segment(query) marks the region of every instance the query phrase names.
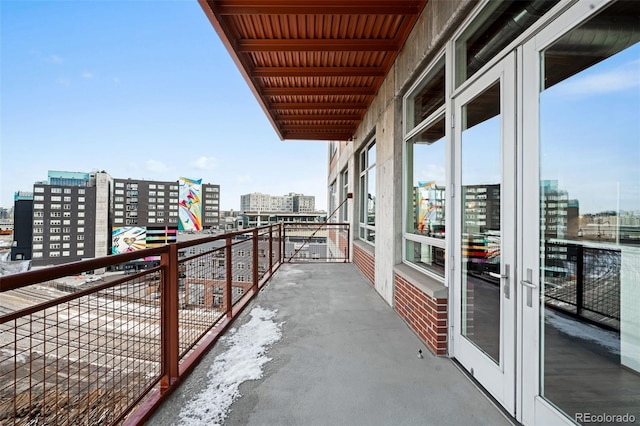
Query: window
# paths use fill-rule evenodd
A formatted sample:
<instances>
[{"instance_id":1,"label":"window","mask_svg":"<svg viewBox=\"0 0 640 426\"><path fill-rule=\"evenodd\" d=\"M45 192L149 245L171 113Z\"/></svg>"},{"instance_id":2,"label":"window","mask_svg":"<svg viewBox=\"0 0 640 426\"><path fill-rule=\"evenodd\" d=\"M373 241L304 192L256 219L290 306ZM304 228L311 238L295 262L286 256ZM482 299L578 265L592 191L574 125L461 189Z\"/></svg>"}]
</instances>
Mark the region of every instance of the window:
<instances>
[{"instance_id":1,"label":"window","mask_svg":"<svg viewBox=\"0 0 640 426\"><path fill-rule=\"evenodd\" d=\"M359 155L360 186L359 213L359 237L364 240L374 244L375 241L375 220L376 198L376 169L375 165L376 157L376 153L375 140L366 146Z\"/></svg>"},{"instance_id":2,"label":"window","mask_svg":"<svg viewBox=\"0 0 640 426\"><path fill-rule=\"evenodd\" d=\"M445 128L445 61L443 55L427 71L405 97L404 104L405 129L404 182L404 261L444 278L445 244L446 147Z\"/></svg>"},{"instance_id":3,"label":"window","mask_svg":"<svg viewBox=\"0 0 640 426\"><path fill-rule=\"evenodd\" d=\"M67 212L63 212L63 217L67 218L71 217L71 212L65 211Z\"/></svg>"},{"instance_id":4,"label":"window","mask_svg":"<svg viewBox=\"0 0 640 426\"><path fill-rule=\"evenodd\" d=\"M330 186L329 189L329 214L332 215L336 209L338 204L337 198L338 198L337 184L336 181L333 181ZM333 222L337 222L337 216L333 216L329 219Z\"/></svg>"},{"instance_id":5,"label":"window","mask_svg":"<svg viewBox=\"0 0 640 426\"><path fill-rule=\"evenodd\" d=\"M51 199L50 197L51 202L60 202L62 201L62 197L60 196L51 196Z\"/></svg>"},{"instance_id":6,"label":"window","mask_svg":"<svg viewBox=\"0 0 640 426\"><path fill-rule=\"evenodd\" d=\"M44 217L44 212L41 211L37 211L33 213L33 217Z\"/></svg>"},{"instance_id":7,"label":"window","mask_svg":"<svg viewBox=\"0 0 640 426\"><path fill-rule=\"evenodd\" d=\"M33 197L34 201L44 201L44 196L42 195L37 195Z\"/></svg>"},{"instance_id":8,"label":"window","mask_svg":"<svg viewBox=\"0 0 640 426\"><path fill-rule=\"evenodd\" d=\"M69 196L65 196L63 199L64 202L71 202L71 197Z\"/></svg>"},{"instance_id":9,"label":"window","mask_svg":"<svg viewBox=\"0 0 640 426\"><path fill-rule=\"evenodd\" d=\"M521 0L519 1L491 1L455 43L456 78L455 79L456 87L473 75L492 58L533 24L560 0L541 1L531 0Z\"/></svg>"},{"instance_id":10,"label":"window","mask_svg":"<svg viewBox=\"0 0 640 426\"><path fill-rule=\"evenodd\" d=\"M77 256L83 256L84 254L84 250L77 250Z\"/></svg>"},{"instance_id":11,"label":"window","mask_svg":"<svg viewBox=\"0 0 640 426\"><path fill-rule=\"evenodd\" d=\"M61 220L59 219L52 219L49 221L49 225L52 226L62 225L61 224Z\"/></svg>"},{"instance_id":12,"label":"window","mask_svg":"<svg viewBox=\"0 0 640 426\"><path fill-rule=\"evenodd\" d=\"M37 210L38 209L44 209L44 204L38 203L34 203L33 206L33 208Z\"/></svg>"},{"instance_id":13,"label":"window","mask_svg":"<svg viewBox=\"0 0 640 426\"><path fill-rule=\"evenodd\" d=\"M122 182L115 182L115 187L118 188L122 188L124 187L124 183ZM117 191L116 192L117 194Z\"/></svg>"},{"instance_id":14,"label":"window","mask_svg":"<svg viewBox=\"0 0 640 426\"><path fill-rule=\"evenodd\" d=\"M72 193L70 188L64 188L63 193L66 194L70 194Z\"/></svg>"},{"instance_id":15,"label":"window","mask_svg":"<svg viewBox=\"0 0 640 426\"><path fill-rule=\"evenodd\" d=\"M84 248L84 243L82 242L78 242L77 244L77 248L80 249L80 248Z\"/></svg>"},{"instance_id":16,"label":"window","mask_svg":"<svg viewBox=\"0 0 640 426\"><path fill-rule=\"evenodd\" d=\"M44 187L34 187L34 192L37 193L44 193L45 191L44 192Z\"/></svg>"},{"instance_id":17,"label":"window","mask_svg":"<svg viewBox=\"0 0 640 426\"><path fill-rule=\"evenodd\" d=\"M346 168L341 174L341 181L342 187L340 200L342 204L341 211L341 218L342 222L348 222L348 203L344 201L346 200L349 192L348 189L348 171Z\"/></svg>"},{"instance_id":18,"label":"window","mask_svg":"<svg viewBox=\"0 0 640 426\"><path fill-rule=\"evenodd\" d=\"M85 197L78 197L78 202L80 203L84 203L85 201Z\"/></svg>"},{"instance_id":19,"label":"window","mask_svg":"<svg viewBox=\"0 0 640 426\"><path fill-rule=\"evenodd\" d=\"M51 193L61 194L60 193L62 192L61 189L62 188L51 188Z\"/></svg>"}]
</instances>

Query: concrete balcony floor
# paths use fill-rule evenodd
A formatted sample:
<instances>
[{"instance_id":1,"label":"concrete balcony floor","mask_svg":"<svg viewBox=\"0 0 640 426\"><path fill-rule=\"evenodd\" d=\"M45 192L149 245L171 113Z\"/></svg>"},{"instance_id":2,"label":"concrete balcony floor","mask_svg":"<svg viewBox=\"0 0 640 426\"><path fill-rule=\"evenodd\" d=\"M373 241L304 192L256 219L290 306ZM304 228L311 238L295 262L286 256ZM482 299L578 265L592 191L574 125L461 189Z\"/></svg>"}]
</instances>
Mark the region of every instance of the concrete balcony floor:
<instances>
[{"instance_id":1,"label":"concrete balcony floor","mask_svg":"<svg viewBox=\"0 0 640 426\"><path fill-rule=\"evenodd\" d=\"M264 365L262 379L243 382L239 388L241 396L232 404L223 424L232 425L511 425L511 421L447 358L432 355L398 315L383 300L353 264L284 264L237 320L234 329L248 322L250 310L256 306L277 311L273 320L281 324L282 338L267 349L267 356L272 359ZM181 409L200 394L211 379L207 375L215 358L224 351L224 345L218 343L149 421L150 425L184 425L180 417ZM423 359L417 356L419 348L424 353Z\"/></svg>"}]
</instances>

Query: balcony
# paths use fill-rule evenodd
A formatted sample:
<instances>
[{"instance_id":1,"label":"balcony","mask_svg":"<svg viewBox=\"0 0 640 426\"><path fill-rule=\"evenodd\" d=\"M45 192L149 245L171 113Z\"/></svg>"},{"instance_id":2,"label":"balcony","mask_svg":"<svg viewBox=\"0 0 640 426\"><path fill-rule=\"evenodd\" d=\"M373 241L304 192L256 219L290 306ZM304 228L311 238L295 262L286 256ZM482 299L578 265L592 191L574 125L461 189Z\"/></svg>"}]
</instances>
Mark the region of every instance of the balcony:
<instances>
[{"instance_id":1,"label":"balcony","mask_svg":"<svg viewBox=\"0 0 640 426\"><path fill-rule=\"evenodd\" d=\"M177 406L193 396L193 383L202 383L211 360L223 347L215 344L237 317L239 324L246 323L247 312L258 306L275 311L283 333L282 342L269 349L270 386L258 381L248 385L251 397L237 400L228 422L241 422L253 415L259 423L386 423L399 416L411 420L431 418L436 422L470 422L479 415L495 424L508 422L447 358L435 358L349 262L349 226L344 224L280 224L48 268L0 278L0 424L142 424L156 411L151 423L179 423ZM125 269L130 264L142 265L140 258L159 258L145 269ZM252 407L256 396L267 405ZM92 275L102 269L123 271ZM451 384L445 391L440 384L446 380ZM240 270L235 267L240 262L249 266Z\"/></svg>"}]
</instances>

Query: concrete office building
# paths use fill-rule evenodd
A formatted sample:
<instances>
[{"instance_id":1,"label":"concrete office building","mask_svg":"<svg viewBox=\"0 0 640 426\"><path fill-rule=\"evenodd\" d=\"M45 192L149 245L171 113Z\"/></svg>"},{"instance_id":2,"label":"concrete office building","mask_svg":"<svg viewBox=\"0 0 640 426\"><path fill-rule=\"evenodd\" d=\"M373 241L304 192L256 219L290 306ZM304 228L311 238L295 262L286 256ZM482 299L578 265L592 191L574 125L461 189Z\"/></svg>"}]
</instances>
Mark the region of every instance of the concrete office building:
<instances>
[{"instance_id":1,"label":"concrete office building","mask_svg":"<svg viewBox=\"0 0 640 426\"><path fill-rule=\"evenodd\" d=\"M214 2L201 2L211 22L238 64L281 139L329 140L327 183L330 207L335 207L351 192L354 200L344 203L338 216L351 224L353 261L384 299L435 354L452 358L518 422L527 425L591 423L585 413L607 413L613 423L640 416L640 245L615 217L629 222L640 213L640 197L637 190L640 93L637 89L637 62L640 57L640 2L600 0L442 1L345 2L316 8L292 5L243 11L241 20L214 7ZM420 181L445 189L441 199L445 217L437 234L423 234L414 193ZM546 273L549 253L559 238L570 241L582 255L575 263L575 274L554 277ZM563 289L563 312L548 299L553 289ZM493 207L481 205L480 187L491 191ZM581 220L578 230L567 216L579 207ZM542 190L549 181L557 181L557 189ZM433 207L429 197L419 202ZM628 82L616 86L605 81ZM277 48L287 48L286 58ZM240 11L240 2L231 2Z\"/></svg>"}]
</instances>

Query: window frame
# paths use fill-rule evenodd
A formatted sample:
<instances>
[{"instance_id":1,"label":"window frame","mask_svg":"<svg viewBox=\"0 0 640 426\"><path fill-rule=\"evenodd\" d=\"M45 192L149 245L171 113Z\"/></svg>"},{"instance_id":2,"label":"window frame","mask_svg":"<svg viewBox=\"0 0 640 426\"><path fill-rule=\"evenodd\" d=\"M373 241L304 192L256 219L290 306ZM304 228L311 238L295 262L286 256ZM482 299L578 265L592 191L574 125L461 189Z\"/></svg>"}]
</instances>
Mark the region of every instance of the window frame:
<instances>
[{"instance_id":1,"label":"window frame","mask_svg":"<svg viewBox=\"0 0 640 426\"><path fill-rule=\"evenodd\" d=\"M372 136L363 146L358 155L359 186L358 213L358 238L368 244L375 245L375 221L377 206L375 203L377 184L376 166L377 158L376 139ZM370 174L373 173L374 179L373 187L374 191L374 210L373 215L374 221L373 225L369 224L368 205L368 198L364 198L369 194L370 182ZM370 153L372 149L374 154L373 163L370 160ZM362 220L366 217L367 219L366 223Z\"/></svg>"},{"instance_id":2,"label":"window frame","mask_svg":"<svg viewBox=\"0 0 640 426\"><path fill-rule=\"evenodd\" d=\"M445 192L443 198L445 205L445 213L449 195L447 190L448 184L448 175L451 169L449 162L449 153L451 145L451 136L449 126L447 126L447 115L448 97L446 88L450 77L450 71L448 67L447 58L444 50L438 53L420 76L403 97L403 108L402 112L404 125L403 145L403 164L402 215L403 219L402 228L402 262L407 265L440 281L445 283L447 262L445 254L445 263L442 273L420 266L408 258L407 247L409 242L421 244L447 251L448 235L452 230L447 229L446 212L444 217L445 225L445 231L444 238L438 238L414 233L409 231L408 225L409 218L414 216L412 201L413 188L414 164L409 165L410 160L409 155L409 145L414 137L442 120L444 121L444 142L445 157L443 165L445 169ZM442 104L432 111L425 119L418 123L414 123L412 128L408 128L408 123L412 122L407 114L414 114L414 107L409 103L413 101L415 95L427 85L431 79L438 75L442 68L444 74L445 96Z\"/></svg>"}]
</instances>

